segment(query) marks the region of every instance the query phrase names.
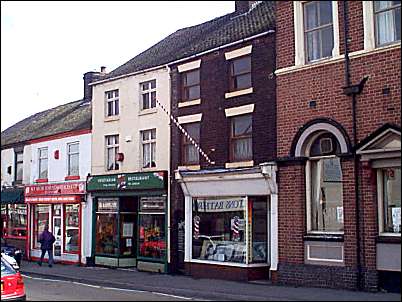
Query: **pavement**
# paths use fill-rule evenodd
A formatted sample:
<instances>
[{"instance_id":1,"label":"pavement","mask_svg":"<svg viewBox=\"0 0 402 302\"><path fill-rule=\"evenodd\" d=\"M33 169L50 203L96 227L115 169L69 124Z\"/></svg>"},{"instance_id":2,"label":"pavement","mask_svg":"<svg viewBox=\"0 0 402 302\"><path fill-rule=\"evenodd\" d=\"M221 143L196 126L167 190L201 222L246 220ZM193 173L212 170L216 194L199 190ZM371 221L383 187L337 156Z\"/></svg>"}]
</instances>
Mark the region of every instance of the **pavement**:
<instances>
[{"instance_id":1,"label":"pavement","mask_svg":"<svg viewBox=\"0 0 402 302\"><path fill-rule=\"evenodd\" d=\"M155 292L191 298L198 300L208 300L257 301L401 301L401 294L380 292L367 292L319 288L297 287L277 285L273 285L268 282L242 282L208 279L198 279L187 276L142 272L132 269L93 267L89 267L74 265L55 264L50 269L45 262L41 267L35 262L22 261L21 273L28 276L71 281L93 285Z\"/></svg>"}]
</instances>

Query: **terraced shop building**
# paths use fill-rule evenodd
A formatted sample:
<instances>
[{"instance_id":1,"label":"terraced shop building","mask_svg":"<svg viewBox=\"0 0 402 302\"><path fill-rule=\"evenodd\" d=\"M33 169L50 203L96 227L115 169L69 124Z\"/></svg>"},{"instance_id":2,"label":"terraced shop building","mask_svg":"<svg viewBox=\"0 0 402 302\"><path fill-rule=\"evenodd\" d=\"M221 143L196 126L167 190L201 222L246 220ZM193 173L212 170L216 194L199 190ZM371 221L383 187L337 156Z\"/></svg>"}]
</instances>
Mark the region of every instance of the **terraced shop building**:
<instances>
[{"instance_id":1,"label":"terraced shop building","mask_svg":"<svg viewBox=\"0 0 402 302\"><path fill-rule=\"evenodd\" d=\"M54 245L54 257L56 262L69 263L86 263L86 256L90 255L90 238L86 238L86 234L90 234L91 205L86 202L85 179L90 170L91 105L87 85L83 85L87 88L83 99L68 103L33 115L15 124L1 133L1 167L7 170L2 172L2 183L10 179L8 171L11 165L11 172L16 167L15 181L20 179L21 175L23 180L21 184L22 195L15 206L8 206L8 220L3 220L3 203L2 207L2 222L7 221L6 238L23 241L25 254L28 259L37 260L40 256L40 246L38 238L47 223L56 238ZM95 73L87 73L84 78L86 84Z\"/></svg>"}]
</instances>

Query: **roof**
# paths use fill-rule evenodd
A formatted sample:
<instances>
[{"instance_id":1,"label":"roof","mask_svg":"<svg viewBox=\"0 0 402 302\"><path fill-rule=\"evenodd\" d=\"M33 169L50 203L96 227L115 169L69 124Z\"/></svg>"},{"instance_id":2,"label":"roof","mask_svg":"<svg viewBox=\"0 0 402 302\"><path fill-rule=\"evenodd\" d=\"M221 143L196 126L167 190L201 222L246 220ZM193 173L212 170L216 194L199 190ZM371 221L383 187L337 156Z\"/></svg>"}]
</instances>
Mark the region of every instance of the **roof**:
<instances>
[{"instance_id":1,"label":"roof","mask_svg":"<svg viewBox=\"0 0 402 302\"><path fill-rule=\"evenodd\" d=\"M246 13L240 15L235 12L222 16L201 24L181 29L173 33L151 47L109 73L101 81L163 65L181 59L252 36L271 30L275 29L275 20L274 1L263 1L256 5Z\"/></svg>"},{"instance_id":2,"label":"roof","mask_svg":"<svg viewBox=\"0 0 402 302\"><path fill-rule=\"evenodd\" d=\"M61 105L35 114L17 123L1 132L1 148L11 145L28 141L33 139L45 137L52 135L76 130L89 129L91 128L91 103L86 100L80 100Z\"/></svg>"}]
</instances>

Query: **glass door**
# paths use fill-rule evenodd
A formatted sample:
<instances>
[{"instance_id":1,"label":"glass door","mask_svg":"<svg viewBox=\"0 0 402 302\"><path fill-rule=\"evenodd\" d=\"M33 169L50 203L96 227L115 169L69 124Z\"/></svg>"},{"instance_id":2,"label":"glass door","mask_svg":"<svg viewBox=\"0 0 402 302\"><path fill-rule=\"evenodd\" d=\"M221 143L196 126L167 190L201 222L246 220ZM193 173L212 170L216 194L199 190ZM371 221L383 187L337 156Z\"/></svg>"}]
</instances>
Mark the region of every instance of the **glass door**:
<instances>
[{"instance_id":1,"label":"glass door","mask_svg":"<svg viewBox=\"0 0 402 302\"><path fill-rule=\"evenodd\" d=\"M62 221L61 217L62 215L61 211L62 207L59 203L58 205L53 205L52 232L56 239L55 243L54 244L54 257L55 259L59 259L61 258L62 242Z\"/></svg>"}]
</instances>

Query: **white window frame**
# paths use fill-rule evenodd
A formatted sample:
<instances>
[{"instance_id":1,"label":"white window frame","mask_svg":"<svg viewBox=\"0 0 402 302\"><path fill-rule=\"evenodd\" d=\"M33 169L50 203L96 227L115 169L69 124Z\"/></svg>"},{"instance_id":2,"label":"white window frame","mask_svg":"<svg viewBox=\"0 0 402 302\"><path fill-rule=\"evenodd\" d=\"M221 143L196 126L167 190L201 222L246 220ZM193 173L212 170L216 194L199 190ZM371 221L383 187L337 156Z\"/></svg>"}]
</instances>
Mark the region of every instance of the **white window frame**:
<instances>
[{"instance_id":1,"label":"white window frame","mask_svg":"<svg viewBox=\"0 0 402 302\"><path fill-rule=\"evenodd\" d=\"M152 92L155 92L155 98L157 98L157 83L156 79L152 79L140 83L140 111L151 110L155 110L156 107L157 109L156 102L155 100L155 106L152 106ZM145 95L148 94L149 96L148 100L149 102L149 108L144 108L143 103L143 96ZM143 90L143 85L147 83L149 83L149 89L145 90ZM151 88L151 84L154 80L155 84L155 88Z\"/></svg>"},{"instance_id":2,"label":"white window frame","mask_svg":"<svg viewBox=\"0 0 402 302\"><path fill-rule=\"evenodd\" d=\"M108 171L112 171L119 170L120 168L120 164L116 162L118 161L116 159L114 156L113 168L111 169L109 169L109 164L108 159L109 161L108 153L109 149L112 149L116 151L113 153L117 154L119 151L119 143L116 143L116 136L119 141L119 135L117 134L112 134L110 135L106 135L105 138L105 170ZM109 145L108 142L108 138L110 137L114 137L114 143ZM116 167L117 164L117 169ZM116 150L117 148L117 152Z\"/></svg>"},{"instance_id":3,"label":"white window frame","mask_svg":"<svg viewBox=\"0 0 402 302\"><path fill-rule=\"evenodd\" d=\"M157 166L156 155L157 157L156 142L156 138L157 132L156 134L156 128L151 128L153 129L145 129L140 131L141 147L141 168L144 169L155 169ZM144 157L144 149L146 145L149 145L149 152L150 166L148 167L145 166ZM145 140L144 139L144 135L145 131L150 133L150 138ZM155 151L155 155L154 153L155 158L152 158L152 145L154 145ZM155 132L155 136L156 137L152 138L152 131L154 131ZM155 164L155 168L151 166L152 160Z\"/></svg>"},{"instance_id":4,"label":"white window frame","mask_svg":"<svg viewBox=\"0 0 402 302\"><path fill-rule=\"evenodd\" d=\"M48 178L49 174L49 152L48 147L41 147L43 148L38 148L38 178L41 179L41 162L46 159L47 163L46 172L46 177L44 178ZM43 150L46 150L47 152L47 156L45 157L41 157L41 154Z\"/></svg>"},{"instance_id":5,"label":"white window frame","mask_svg":"<svg viewBox=\"0 0 402 302\"><path fill-rule=\"evenodd\" d=\"M70 143L67 143L67 176L79 176L79 168L80 158L79 154L80 154L79 146L79 142L74 142ZM74 154L78 154L78 174L71 174L70 163L70 155L76 155ZM74 152L70 152L70 146L72 146L73 145L77 145L78 147L78 151Z\"/></svg>"},{"instance_id":6,"label":"white window frame","mask_svg":"<svg viewBox=\"0 0 402 302\"><path fill-rule=\"evenodd\" d=\"M384 190L383 173L384 168L378 168L377 171L377 189L378 211L378 228L379 234L380 236L395 237L401 237L401 233L398 233L384 232L384 205L383 194ZM400 166L396 166L392 168L401 168Z\"/></svg>"},{"instance_id":7,"label":"white window frame","mask_svg":"<svg viewBox=\"0 0 402 302\"><path fill-rule=\"evenodd\" d=\"M305 170L306 195L306 225L307 233L310 234L344 234L344 231L320 231L312 230L311 215L312 202L311 181L311 162L314 161L327 158L336 158L336 156L334 155L327 155L329 156L322 155L324 156L320 156L310 157L308 161L307 159ZM344 206L344 200L343 200L342 201L342 206ZM312 138L311 143L315 140L313 139ZM342 191L342 199L343 199L343 193ZM342 185L343 183L343 177L342 179ZM307 154L310 152L306 153ZM345 227L345 222L344 225Z\"/></svg>"},{"instance_id":8,"label":"white window frame","mask_svg":"<svg viewBox=\"0 0 402 302\"><path fill-rule=\"evenodd\" d=\"M392 43L378 46L376 46L375 35L375 22L374 5L374 1L362 1L363 5L362 4L363 10L363 14L364 36L364 50L368 51L369 50L373 50L377 48L381 48L389 46L392 46L396 44L401 44L401 41L396 41Z\"/></svg>"},{"instance_id":9,"label":"white window frame","mask_svg":"<svg viewBox=\"0 0 402 302\"><path fill-rule=\"evenodd\" d=\"M115 90L110 90L105 92L105 117L108 118L112 117L119 116L120 112L119 92L119 89L113 89ZM112 103L112 110L111 114L109 114L109 103ZM108 95L110 92L112 95L113 96L109 98ZM117 102L117 106L116 104ZM117 107L117 111L116 109Z\"/></svg>"},{"instance_id":10,"label":"white window frame","mask_svg":"<svg viewBox=\"0 0 402 302\"><path fill-rule=\"evenodd\" d=\"M334 46L331 57L322 58L311 62L306 62L307 54L305 53L304 32L304 21L303 4L310 1L293 1L294 9L294 22L295 44L295 66L309 65L312 64L335 58L340 56L339 41L339 29L338 6L338 1L332 1L333 28Z\"/></svg>"}]
</instances>

